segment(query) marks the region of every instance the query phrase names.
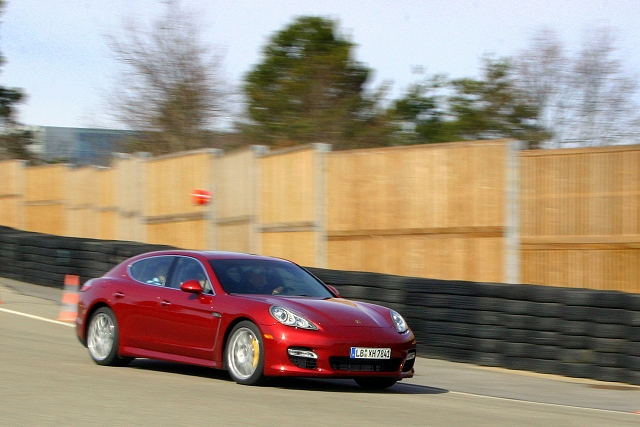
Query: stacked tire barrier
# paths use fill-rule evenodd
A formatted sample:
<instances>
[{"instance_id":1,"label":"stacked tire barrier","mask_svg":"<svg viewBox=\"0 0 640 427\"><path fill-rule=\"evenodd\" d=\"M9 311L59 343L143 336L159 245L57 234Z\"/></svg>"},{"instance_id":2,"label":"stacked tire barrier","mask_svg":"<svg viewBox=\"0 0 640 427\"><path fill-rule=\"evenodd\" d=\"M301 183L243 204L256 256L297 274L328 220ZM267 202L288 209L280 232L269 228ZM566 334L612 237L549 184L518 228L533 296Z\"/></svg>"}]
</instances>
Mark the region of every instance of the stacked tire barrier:
<instances>
[{"instance_id":1,"label":"stacked tire barrier","mask_svg":"<svg viewBox=\"0 0 640 427\"><path fill-rule=\"evenodd\" d=\"M385 275L373 273L346 272L309 268L310 271L327 283L335 286L344 297L379 303L394 309L403 315L416 335L419 355L482 365L640 385L640 295L611 291L560 288L530 285L515 285L436 280Z\"/></svg>"},{"instance_id":2,"label":"stacked tire barrier","mask_svg":"<svg viewBox=\"0 0 640 427\"><path fill-rule=\"evenodd\" d=\"M640 295L611 291L560 288L530 285L513 285L425 279L370 273L307 268L326 283L335 286L345 298L382 304L403 314L416 336L419 355L475 364L627 383L640 385ZM81 283L102 275L118 263L139 253L172 248L167 246L118 241L106 241L53 236L0 227L0 276L41 285L62 288L67 274L80 276Z\"/></svg>"}]
</instances>

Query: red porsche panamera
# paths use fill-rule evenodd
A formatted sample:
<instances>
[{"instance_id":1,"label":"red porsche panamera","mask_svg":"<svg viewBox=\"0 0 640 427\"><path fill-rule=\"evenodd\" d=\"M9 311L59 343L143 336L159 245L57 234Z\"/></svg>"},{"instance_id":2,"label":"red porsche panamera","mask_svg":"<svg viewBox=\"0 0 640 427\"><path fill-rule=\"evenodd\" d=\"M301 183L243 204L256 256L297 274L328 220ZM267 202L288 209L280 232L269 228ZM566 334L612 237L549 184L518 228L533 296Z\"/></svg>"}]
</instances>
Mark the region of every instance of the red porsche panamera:
<instances>
[{"instance_id":1,"label":"red porsche panamera","mask_svg":"<svg viewBox=\"0 0 640 427\"><path fill-rule=\"evenodd\" d=\"M337 291L294 263L276 258L235 253L196 251L162 251L140 255L123 262L101 277L87 281L81 289L76 322L77 335L96 363L103 365L124 365L134 358L150 358L226 369L237 383L252 385L267 377L287 376L341 378L351 378L366 388L387 388L401 379L413 377L416 342L413 334L400 314L385 307L341 298Z\"/></svg>"}]
</instances>

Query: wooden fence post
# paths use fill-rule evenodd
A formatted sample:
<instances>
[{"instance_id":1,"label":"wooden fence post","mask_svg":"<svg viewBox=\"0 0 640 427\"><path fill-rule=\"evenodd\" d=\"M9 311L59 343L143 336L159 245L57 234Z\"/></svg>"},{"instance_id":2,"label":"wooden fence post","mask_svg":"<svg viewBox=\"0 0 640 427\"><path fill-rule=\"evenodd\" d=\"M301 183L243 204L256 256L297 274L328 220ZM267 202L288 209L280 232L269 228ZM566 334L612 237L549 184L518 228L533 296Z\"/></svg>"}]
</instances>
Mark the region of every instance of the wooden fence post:
<instances>
[{"instance_id":1,"label":"wooden fence post","mask_svg":"<svg viewBox=\"0 0 640 427\"><path fill-rule=\"evenodd\" d=\"M504 283L521 283L521 273L520 268L521 264L520 229L520 171L519 152L522 148L522 141L512 140L506 145L507 153L506 157L505 180L505 231L504 235L505 249Z\"/></svg>"},{"instance_id":2,"label":"wooden fence post","mask_svg":"<svg viewBox=\"0 0 640 427\"><path fill-rule=\"evenodd\" d=\"M134 233L133 240L140 242L147 242L148 237L146 219L148 214L147 203L147 176L145 164L150 157L151 159L151 153L145 152L136 152L134 162L134 173L133 184L135 193L134 224Z\"/></svg>"},{"instance_id":3,"label":"wooden fence post","mask_svg":"<svg viewBox=\"0 0 640 427\"><path fill-rule=\"evenodd\" d=\"M262 172L260 159L269 152L269 147L262 145L251 145L253 156L250 173L251 177L250 191L251 195L250 199L252 204L250 210L251 212L249 230L249 239L250 253L257 254L262 254L262 232L260 226L261 210L261 198L262 194L261 183L262 183L261 176Z\"/></svg>"},{"instance_id":4,"label":"wooden fence post","mask_svg":"<svg viewBox=\"0 0 640 427\"><path fill-rule=\"evenodd\" d=\"M327 155L331 150L331 145L323 143L316 143L312 146L316 152L314 158L314 173L313 177L314 183L314 209L316 238L315 239L315 267L323 268L327 268L328 262L328 242L327 219L327 205L328 201L327 194Z\"/></svg>"},{"instance_id":5,"label":"wooden fence post","mask_svg":"<svg viewBox=\"0 0 640 427\"><path fill-rule=\"evenodd\" d=\"M16 222L15 227L22 230L27 230L28 219L27 217L28 211L26 203L27 198L26 191L26 170L28 166L27 161L22 160L18 162L17 172L17 176L14 181L16 198Z\"/></svg>"},{"instance_id":6,"label":"wooden fence post","mask_svg":"<svg viewBox=\"0 0 640 427\"><path fill-rule=\"evenodd\" d=\"M208 179L209 179L208 187L212 193L208 208L205 212L205 229L207 234L205 244L207 250L216 250L219 248L218 235L218 196L220 192L217 186L218 182L217 176L218 176L220 158L224 155L224 150L220 149L208 149L209 157L208 165L209 169Z\"/></svg>"},{"instance_id":7,"label":"wooden fence post","mask_svg":"<svg viewBox=\"0 0 640 427\"><path fill-rule=\"evenodd\" d=\"M26 215L27 211L26 204L26 169L27 165L26 161L15 160L0 161L0 225L21 229L25 229L27 224Z\"/></svg>"}]
</instances>

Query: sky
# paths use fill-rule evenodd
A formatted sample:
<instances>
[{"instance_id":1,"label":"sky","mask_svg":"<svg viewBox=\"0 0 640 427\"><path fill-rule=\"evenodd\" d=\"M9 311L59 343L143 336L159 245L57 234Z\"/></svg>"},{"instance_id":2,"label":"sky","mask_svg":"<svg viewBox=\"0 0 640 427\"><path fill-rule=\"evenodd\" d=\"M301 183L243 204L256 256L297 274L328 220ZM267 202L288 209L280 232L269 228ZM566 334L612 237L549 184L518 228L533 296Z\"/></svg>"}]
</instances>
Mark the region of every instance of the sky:
<instances>
[{"instance_id":1,"label":"sky","mask_svg":"<svg viewBox=\"0 0 640 427\"><path fill-rule=\"evenodd\" d=\"M482 55L512 56L527 48L533 36L544 27L554 30L570 51L578 51L584 32L590 28L605 26L613 30L624 66L633 75L640 79L640 0L312 0L182 0L182 6L199 16L204 41L223 52L222 76L231 87L239 87L245 74L262 60L261 51L272 35L283 29L299 15L323 16L338 21L340 32L357 45L354 57L374 71L370 87L376 87L384 82L393 82L389 98L398 98L409 85L429 75L440 73L453 77L478 77ZM0 25L0 51L7 61L0 70L0 86L23 88L29 98L19 106L18 120L25 125L40 126L119 128L104 111L106 93L114 89L114 78L119 72L107 44L107 35L119 34L126 19L134 19L142 24L149 24L164 11L161 0L8 0Z\"/></svg>"}]
</instances>

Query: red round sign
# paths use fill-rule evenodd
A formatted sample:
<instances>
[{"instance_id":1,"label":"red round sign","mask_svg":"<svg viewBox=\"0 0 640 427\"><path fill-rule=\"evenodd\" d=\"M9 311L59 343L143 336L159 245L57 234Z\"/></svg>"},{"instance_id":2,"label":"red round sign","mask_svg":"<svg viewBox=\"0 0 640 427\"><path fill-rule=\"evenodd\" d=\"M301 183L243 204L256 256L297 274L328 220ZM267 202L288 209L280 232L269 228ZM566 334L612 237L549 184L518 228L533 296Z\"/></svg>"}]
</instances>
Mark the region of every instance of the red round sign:
<instances>
[{"instance_id":1,"label":"red round sign","mask_svg":"<svg viewBox=\"0 0 640 427\"><path fill-rule=\"evenodd\" d=\"M196 205L204 205L208 204L211 198L211 192L204 190L200 189L196 189L192 191L191 196L192 202Z\"/></svg>"}]
</instances>

